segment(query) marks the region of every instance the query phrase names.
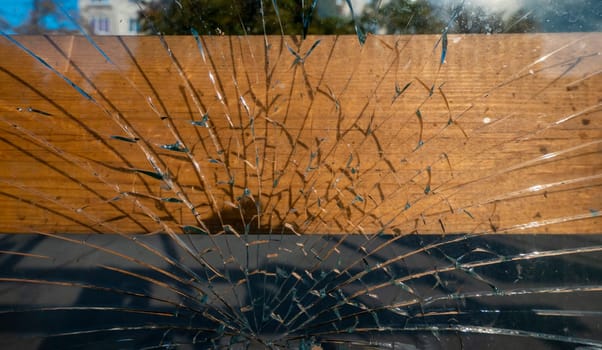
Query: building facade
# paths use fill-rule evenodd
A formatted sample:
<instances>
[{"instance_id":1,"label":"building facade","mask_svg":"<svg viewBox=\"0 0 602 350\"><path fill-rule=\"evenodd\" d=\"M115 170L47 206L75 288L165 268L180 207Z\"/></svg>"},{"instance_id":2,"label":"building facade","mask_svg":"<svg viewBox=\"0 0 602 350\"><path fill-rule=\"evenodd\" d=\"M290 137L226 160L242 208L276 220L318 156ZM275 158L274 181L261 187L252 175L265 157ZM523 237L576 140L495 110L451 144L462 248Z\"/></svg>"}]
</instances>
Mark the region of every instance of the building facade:
<instances>
[{"instance_id":1,"label":"building facade","mask_svg":"<svg viewBox=\"0 0 602 350\"><path fill-rule=\"evenodd\" d=\"M139 8L136 0L78 0L78 5L80 17L85 25L89 28L91 34L98 35L137 35L139 32L139 25L138 14Z\"/></svg>"}]
</instances>

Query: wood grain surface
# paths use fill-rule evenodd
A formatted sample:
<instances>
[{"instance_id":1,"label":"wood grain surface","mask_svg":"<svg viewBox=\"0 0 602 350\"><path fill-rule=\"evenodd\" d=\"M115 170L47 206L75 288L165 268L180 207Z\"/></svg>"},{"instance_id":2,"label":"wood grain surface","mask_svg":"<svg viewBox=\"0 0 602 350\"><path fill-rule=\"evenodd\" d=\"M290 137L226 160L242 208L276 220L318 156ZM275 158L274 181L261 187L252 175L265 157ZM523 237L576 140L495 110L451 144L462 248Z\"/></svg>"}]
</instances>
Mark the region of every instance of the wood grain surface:
<instances>
[{"instance_id":1,"label":"wood grain surface","mask_svg":"<svg viewBox=\"0 0 602 350\"><path fill-rule=\"evenodd\" d=\"M200 45L191 37L93 37L105 56L83 36L14 36L20 46L3 37L0 41L0 232L147 233L162 232L293 233L497 233L601 233L602 181L602 33L579 34L449 35L445 62L441 65L442 45L437 35L401 36L370 36L362 48L354 36L286 37L200 37Z\"/></svg>"}]
</instances>

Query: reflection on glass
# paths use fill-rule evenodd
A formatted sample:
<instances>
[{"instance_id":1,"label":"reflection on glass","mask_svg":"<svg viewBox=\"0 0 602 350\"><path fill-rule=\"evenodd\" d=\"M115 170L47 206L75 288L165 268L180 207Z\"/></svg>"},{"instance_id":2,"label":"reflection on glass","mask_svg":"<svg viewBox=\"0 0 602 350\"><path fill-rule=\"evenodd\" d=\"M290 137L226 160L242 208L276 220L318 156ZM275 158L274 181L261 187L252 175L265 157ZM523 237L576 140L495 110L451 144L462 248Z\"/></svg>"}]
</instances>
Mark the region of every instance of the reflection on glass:
<instances>
[{"instance_id":1,"label":"reflection on glass","mask_svg":"<svg viewBox=\"0 0 602 350\"><path fill-rule=\"evenodd\" d=\"M113 0L31 0L16 2L7 2L0 11L0 26L12 33L77 33L78 24L97 35L168 34L190 34L190 29L194 28L201 34L264 34L301 34L307 29L309 34L352 34L358 29L366 33L383 34L407 34L440 33L443 27L449 27L449 33L478 33L581 32L602 30L602 6L599 1L591 0L569 1L553 0L492 1L410 0L352 0L308 1L286 0L273 1L189 0L177 1L171 0L129 1Z\"/></svg>"},{"instance_id":2,"label":"reflection on glass","mask_svg":"<svg viewBox=\"0 0 602 350\"><path fill-rule=\"evenodd\" d=\"M379 349L548 348L602 349L602 242L599 231L602 185L600 115L601 42L599 33L492 35L487 34L600 30L600 5L594 1L405 1L315 0L198 1L34 0L0 5L0 204L0 305L0 348L271 349Z\"/></svg>"}]
</instances>

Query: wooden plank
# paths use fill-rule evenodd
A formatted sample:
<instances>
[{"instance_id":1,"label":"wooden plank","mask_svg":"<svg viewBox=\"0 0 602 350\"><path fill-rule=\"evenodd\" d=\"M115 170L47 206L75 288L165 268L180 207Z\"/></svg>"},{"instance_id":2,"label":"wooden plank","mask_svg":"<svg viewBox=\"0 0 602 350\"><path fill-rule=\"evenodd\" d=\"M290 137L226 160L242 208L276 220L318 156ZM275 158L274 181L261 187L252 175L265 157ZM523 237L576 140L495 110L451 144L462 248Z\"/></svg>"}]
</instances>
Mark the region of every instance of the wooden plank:
<instances>
[{"instance_id":1,"label":"wooden plank","mask_svg":"<svg viewBox=\"0 0 602 350\"><path fill-rule=\"evenodd\" d=\"M180 232L201 226L216 234L229 224L235 231L302 233L386 232L395 233L509 232L600 233L602 166L602 58L602 33L578 34L478 35L450 35L446 59L442 65L438 36L371 36L362 48L354 36L296 37L269 37L267 48L262 37L203 37L201 53L193 37L165 37L171 56L158 37L94 37L110 62L82 36L16 36L16 40L55 69L56 73L6 39L0 40L0 232Z\"/></svg>"}]
</instances>

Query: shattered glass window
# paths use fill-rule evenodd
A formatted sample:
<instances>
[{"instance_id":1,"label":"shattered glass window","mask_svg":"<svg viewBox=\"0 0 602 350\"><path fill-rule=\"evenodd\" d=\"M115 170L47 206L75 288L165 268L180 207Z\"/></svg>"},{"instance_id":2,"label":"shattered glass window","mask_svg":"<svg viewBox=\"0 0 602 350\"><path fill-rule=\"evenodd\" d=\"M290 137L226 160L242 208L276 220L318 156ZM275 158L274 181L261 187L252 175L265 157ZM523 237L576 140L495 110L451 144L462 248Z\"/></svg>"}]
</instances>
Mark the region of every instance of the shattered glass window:
<instances>
[{"instance_id":1,"label":"shattered glass window","mask_svg":"<svg viewBox=\"0 0 602 350\"><path fill-rule=\"evenodd\" d=\"M159 0L151 1L33 0L0 2L0 347L12 349L473 349L602 349L602 126L602 5L599 1L315 0Z\"/></svg>"}]
</instances>

